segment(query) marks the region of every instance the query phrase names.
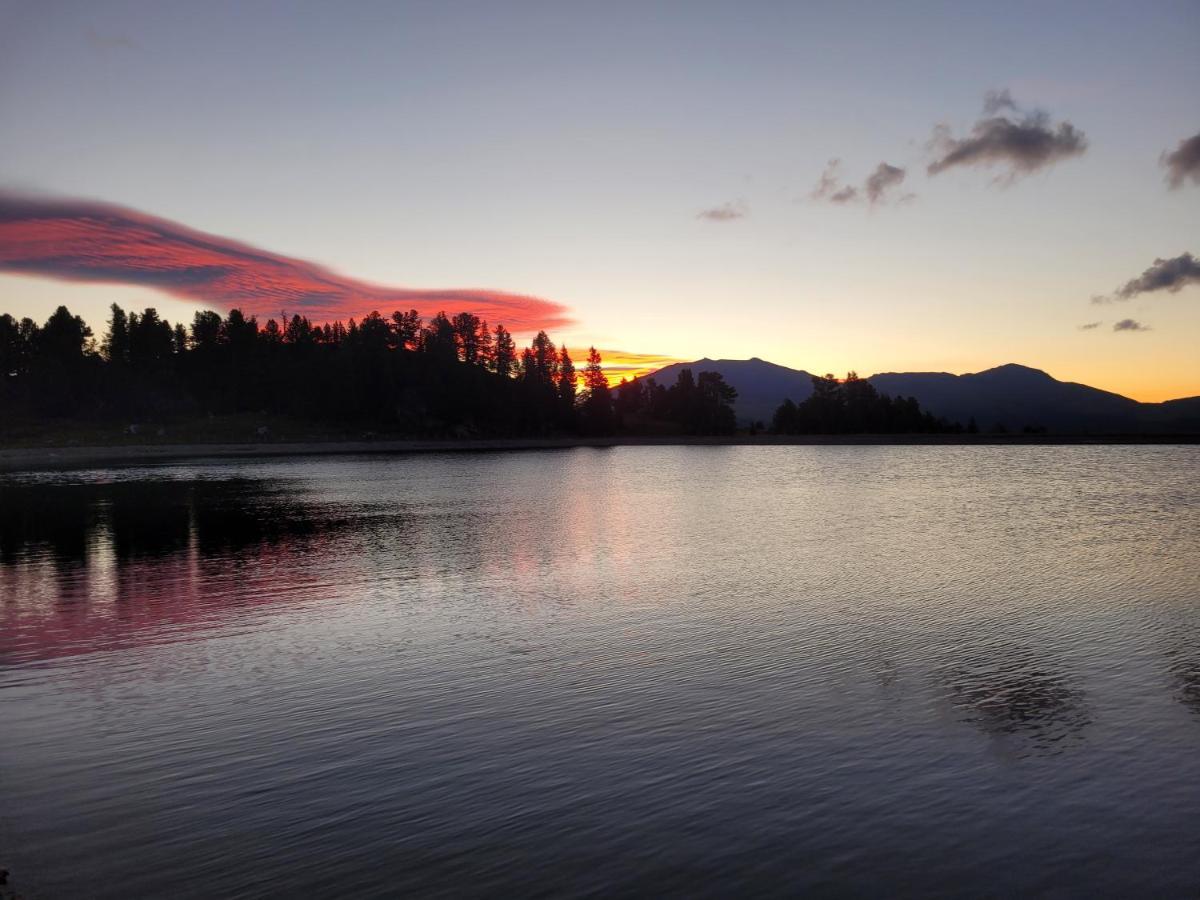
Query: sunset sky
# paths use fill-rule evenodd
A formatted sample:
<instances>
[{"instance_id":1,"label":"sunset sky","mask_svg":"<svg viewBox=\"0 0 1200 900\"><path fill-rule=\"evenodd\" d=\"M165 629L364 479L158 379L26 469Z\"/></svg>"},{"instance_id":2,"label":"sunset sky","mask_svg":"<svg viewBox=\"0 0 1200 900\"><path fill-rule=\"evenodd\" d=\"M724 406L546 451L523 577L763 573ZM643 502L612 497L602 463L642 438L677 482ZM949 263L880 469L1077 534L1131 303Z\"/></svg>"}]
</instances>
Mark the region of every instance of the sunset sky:
<instances>
[{"instance_id":1,"label":"sunset sky","mask_svg":"<svg viewBox=\"0 0 1200 900\"><path fill-rule=\"evenodd\" d=\"M974 371L1013 361L1147 401L1200 393L1200 3L554 3L0 2L0 311L42 319L62 302L100 329L112 301L188 321L196 308L241 306L266 318L284 308L320 319L415 306L424 312L472 310L523 332L545 326L559 342L663 359L754 356L812 371Z\"/></svg>"}]
</instances>

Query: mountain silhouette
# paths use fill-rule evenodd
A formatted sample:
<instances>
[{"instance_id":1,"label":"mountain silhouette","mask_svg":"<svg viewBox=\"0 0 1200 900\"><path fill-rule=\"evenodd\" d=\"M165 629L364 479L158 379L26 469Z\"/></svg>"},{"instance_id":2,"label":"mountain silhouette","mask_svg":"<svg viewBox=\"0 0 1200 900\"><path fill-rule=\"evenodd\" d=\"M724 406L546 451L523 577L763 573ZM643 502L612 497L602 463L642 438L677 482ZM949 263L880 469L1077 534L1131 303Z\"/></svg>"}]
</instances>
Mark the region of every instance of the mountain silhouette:
<instances>
[{"instance_id":1,"label":"mountain silhouette","mask_svg":"<svg viewBox=\"0 0 1200 900\"><path fill-rule=\"evenodd\" d=\"M715 371L739 392L734 406L739 420L743 424L759 421L769 424L776 408L787 398L800 402L812 393L811 374L806 371L794 369L755 358L744 360L727 359L715 360L707 358L687 363L678 363L667 366L646 377L655 379L658 384L668 387L674 384L680 370L691 369L695 375L702 371Z\"/></svg>"},{"instance_id":2,"label":"mountain silhouette","mask_svg":"<svg viewBox=\"0 0 1200 900\"><path fill-rule=\"evenodd\" d=\"M867 378L880 393L917 399L923 409L948 420L965 424L973 417L983 431L999 426L1014 432L1030 426L1057 432L1200 432L1200 396L1159 403L1141 403L1131 398L1078 383L1059 381L1044 371L1019 364L1007 364L976 373L957 375L943 372L881 373ZM679 370L716 371L739 392L735 407L741 424L759 421L769 424L776 408L787 398L799 403L812 394L811 373L754 358L746 360L714 360L708 358L670 365L646 377L665 385L673 384Z\"/></svg>"}]
</instances>

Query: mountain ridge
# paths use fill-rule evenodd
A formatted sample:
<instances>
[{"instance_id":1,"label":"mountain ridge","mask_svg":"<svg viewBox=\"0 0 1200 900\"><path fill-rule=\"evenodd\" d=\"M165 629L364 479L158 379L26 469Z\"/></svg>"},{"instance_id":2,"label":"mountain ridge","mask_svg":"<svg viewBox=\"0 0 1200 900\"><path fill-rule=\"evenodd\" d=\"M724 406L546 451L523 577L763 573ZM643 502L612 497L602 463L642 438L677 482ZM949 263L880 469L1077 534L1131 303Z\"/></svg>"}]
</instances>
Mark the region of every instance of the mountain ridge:
<instances>
[{"instance_id":1,"label":"mountain ridge","mask_svg":"<svg viewBox=\"0 0 1200 900\"><path fill-rule=\"evenodd\" d=\"M1029 427L1058 432L1200 431L1200 396L1179 398L1157 403L1144 403L1120 394L1080 383L1058 380L1044 370L1018 363L1005 363L992 368L960 374L945 372L881 372L866 378L878 391L894 396L915 397L922 407L935 415L965 425L973 418L980 429L1018 431ZM760 421L769 425L774 411L786 398L800 403L812 393L812 373L753 357L746 359L703 359L672 364L641 377L669 386L681 370L716 371L740 393L734 408L742 425Z\"/></svg>"}]
</instances>

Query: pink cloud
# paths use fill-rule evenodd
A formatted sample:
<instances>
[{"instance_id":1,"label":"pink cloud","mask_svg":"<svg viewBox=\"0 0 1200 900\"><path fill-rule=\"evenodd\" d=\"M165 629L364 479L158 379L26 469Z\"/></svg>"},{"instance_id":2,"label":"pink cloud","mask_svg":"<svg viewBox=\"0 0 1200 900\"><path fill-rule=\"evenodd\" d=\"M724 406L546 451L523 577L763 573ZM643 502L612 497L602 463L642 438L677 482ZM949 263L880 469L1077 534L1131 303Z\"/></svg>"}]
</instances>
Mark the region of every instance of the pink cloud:
<instances>
[{"instance_id":1,"label":"pink cloud","mask_svg":"<svg viewBox=\"0 0 1200 900\"><path fill-rule=\"evenodd\" d=\"M262 316L276 316L282 309L322 321L360 316L371 311L415 308L423 315L468 311L520 333L555 328L572 322L563 305L542 298L487 289L422 289L385 287L353 279L312 262L277 254L223 237L196 231L180 224L112 204L74 199L48 199L0 192L0 270L71 281L119 283L157 288L178 298Z\"/></svg>"}]
</instances>

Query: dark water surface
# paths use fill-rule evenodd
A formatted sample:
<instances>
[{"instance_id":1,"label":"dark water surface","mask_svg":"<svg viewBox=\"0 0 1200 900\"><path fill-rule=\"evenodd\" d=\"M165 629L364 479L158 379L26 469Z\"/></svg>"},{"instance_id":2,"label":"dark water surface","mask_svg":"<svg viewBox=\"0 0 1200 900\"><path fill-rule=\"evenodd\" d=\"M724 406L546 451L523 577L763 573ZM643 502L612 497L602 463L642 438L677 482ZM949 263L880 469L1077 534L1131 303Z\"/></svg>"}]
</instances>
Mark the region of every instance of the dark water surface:
<instances>
[{"instance_id":1,"label":"dark water surface","mask_svg":"<svg viewBox=\"0 0 1200 900\"><path fill-rule=\"evenodd\" d=\"M689 447L266 461L10 476L0 483L0 862L27 897L706 895L1127 895L1196 897L1200 890L1200 447Z\"/></svg>"}]
</instances>

